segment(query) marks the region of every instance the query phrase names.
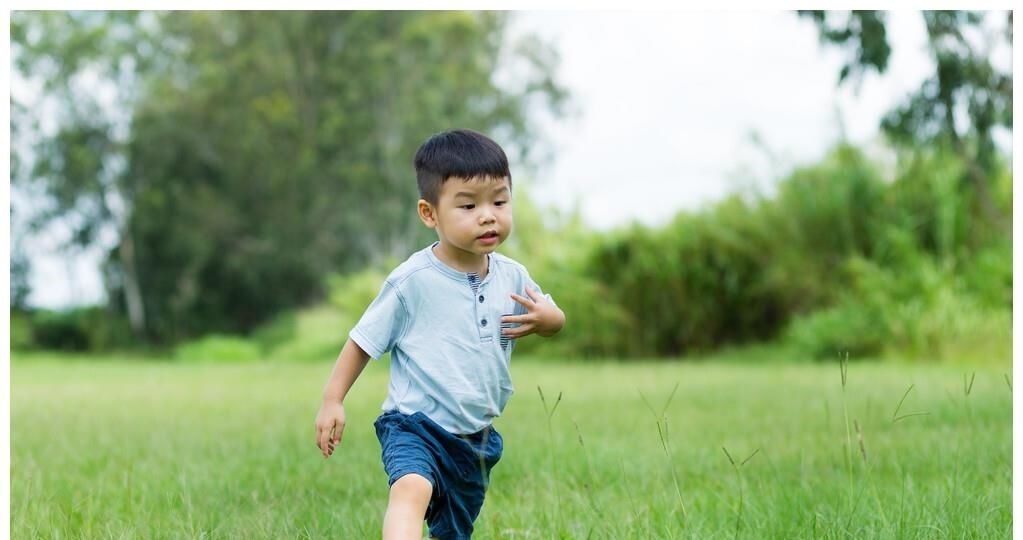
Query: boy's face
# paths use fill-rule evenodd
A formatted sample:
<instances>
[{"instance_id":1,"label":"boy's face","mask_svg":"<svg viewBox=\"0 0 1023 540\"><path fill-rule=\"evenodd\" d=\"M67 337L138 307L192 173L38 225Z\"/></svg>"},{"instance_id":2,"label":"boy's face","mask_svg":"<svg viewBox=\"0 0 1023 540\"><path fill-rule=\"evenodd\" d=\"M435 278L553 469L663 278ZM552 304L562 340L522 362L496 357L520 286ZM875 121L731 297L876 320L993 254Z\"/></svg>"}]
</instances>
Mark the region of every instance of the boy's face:
<instances>
[{"instance_id":1,"label":"boy's face","mask_svg":"<svg viewBox=\"0 0 1023 540\"><path fill-rule=\"evenodd\" d=\"M433 205L424 200L419 200L419 214L425 225L437 230L441 248L450 256L460 262L470 263L478 261L479 257L493 252L510 234L513 226L510 183L507 178L478 178L470 179L451 177L442 184L437 204Z\"/></svg>"}]
</instances>

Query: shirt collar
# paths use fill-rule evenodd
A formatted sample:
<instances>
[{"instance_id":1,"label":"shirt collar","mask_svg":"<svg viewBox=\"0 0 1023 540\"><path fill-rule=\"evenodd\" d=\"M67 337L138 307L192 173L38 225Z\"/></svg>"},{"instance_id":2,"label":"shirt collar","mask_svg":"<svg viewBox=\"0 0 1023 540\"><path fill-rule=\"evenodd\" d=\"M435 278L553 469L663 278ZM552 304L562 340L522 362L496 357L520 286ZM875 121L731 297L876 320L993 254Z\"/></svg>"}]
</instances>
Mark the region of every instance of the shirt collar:
<instances>
[{"instance_id":1,"label":"shirt collar","mask_svg":"<svg viewBox=\"0 0 1023 540\"><path fill-rule=\"evenodd\" d=\"M462 283L468 283L468 277L469 273L457 270L451 267L439 259L434 252L434 248L439 244L438 240L426 248L427 256L433 267L443 274ZM488 266L487 275L480 284L488 282L493 274L494 267L493 262L493 257L488 254L487 256Z\"/></svg>"}]
</instances>

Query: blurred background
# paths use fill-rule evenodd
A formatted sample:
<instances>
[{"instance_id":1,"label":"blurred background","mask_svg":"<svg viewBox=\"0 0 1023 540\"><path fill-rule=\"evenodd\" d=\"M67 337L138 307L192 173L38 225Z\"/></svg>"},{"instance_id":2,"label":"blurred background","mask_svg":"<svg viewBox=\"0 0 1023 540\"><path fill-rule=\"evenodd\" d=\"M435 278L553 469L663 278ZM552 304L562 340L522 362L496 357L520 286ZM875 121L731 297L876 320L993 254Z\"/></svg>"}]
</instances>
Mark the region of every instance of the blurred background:
<instances>
[{"instance_id":1,"label":"blurred background","mask_svg":"<svg viewBox=\"0 0 1023 540\"><path fill-rule=\"evenodd\" d=\"M515 185L515 233L501 251L522 262L568 314L569 324L555 340L523 340L519 352L563 358L693 358L724 352L757 359L836 359L840 356L1001 364L1011 358L1012 274L1012 12L387 12L11 12L11 347L14 355L37 350L217 361L330 361L394 264L435 239L416 217L412 154L429 135L456 126L491 134L509 153Z\"/></svg>"}]
</instances>

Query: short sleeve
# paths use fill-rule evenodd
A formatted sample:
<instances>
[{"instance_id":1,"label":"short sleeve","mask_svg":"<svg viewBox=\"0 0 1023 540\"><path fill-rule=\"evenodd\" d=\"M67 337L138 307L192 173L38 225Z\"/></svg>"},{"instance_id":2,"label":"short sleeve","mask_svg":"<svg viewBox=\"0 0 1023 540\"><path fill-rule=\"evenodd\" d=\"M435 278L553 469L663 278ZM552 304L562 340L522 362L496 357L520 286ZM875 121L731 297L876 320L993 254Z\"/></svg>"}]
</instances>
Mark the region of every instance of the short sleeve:
<instances>
[{"instance_id":1,"label":"short sleeve","mask_svg":"<svg viewBox=\"0 0 1023 540\"><path fill-rule=\"evenodd\" d=\"M367 309L350 333L350 338L371 357L375 359L390 351L396 344L404 333L410 318L408 312L406 304L399 291L389 280L383 286L380 292Z\"/></svg>"}]
</instances>

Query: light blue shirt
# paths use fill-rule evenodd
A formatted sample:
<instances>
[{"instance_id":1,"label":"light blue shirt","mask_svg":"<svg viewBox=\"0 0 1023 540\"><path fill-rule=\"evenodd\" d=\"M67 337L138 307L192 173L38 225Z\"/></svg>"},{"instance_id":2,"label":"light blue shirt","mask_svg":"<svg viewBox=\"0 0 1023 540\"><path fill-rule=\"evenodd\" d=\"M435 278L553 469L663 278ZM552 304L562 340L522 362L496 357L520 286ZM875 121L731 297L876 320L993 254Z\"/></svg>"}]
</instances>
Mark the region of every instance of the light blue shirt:
<instances>
[{"instance_id":1,"label":"light blue shirt","mask_svg":"<svg viewBox=\"0 0 1023 540\"><path fill-rule=\"evenodd\" d=\"M526 287L542 293L523 265L495 252L489 256L487 276L480 282L478 274L458 271L439 261L431 246L417 252L391 272L378 295L349 334L350 338L374 359L391 352L389 392L381 409L410 414L421 412L449 432L457 434L474 433L489 425L501 414L514 390L508 369L515 342L501 336L501 316L526 313L526 309L511 298L513 292L526 297Z\"/></svg>"}]
</instances>

